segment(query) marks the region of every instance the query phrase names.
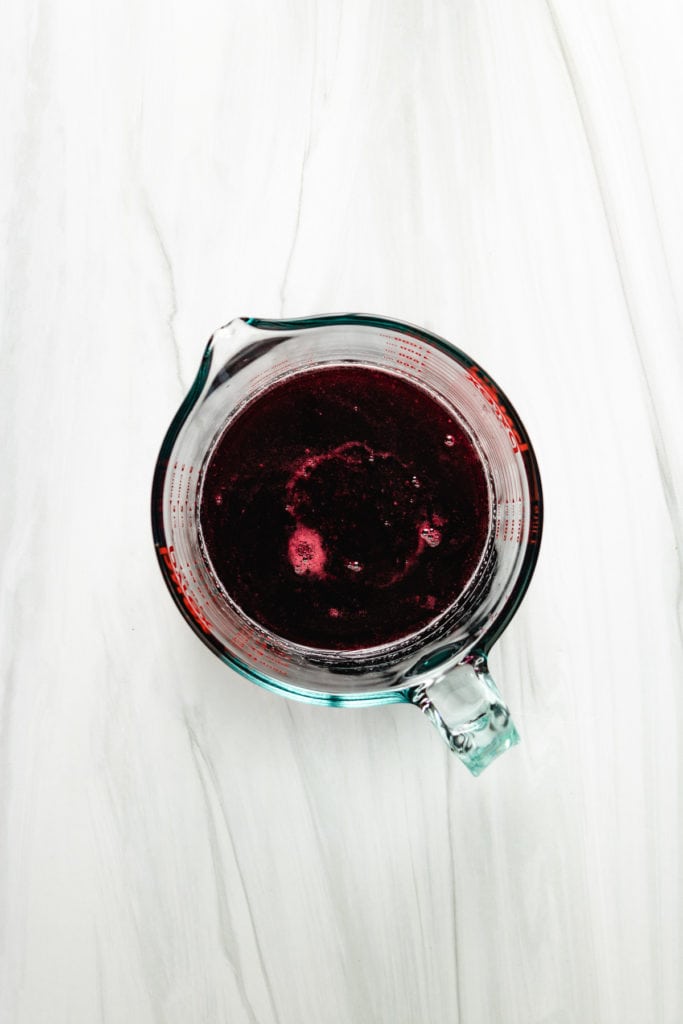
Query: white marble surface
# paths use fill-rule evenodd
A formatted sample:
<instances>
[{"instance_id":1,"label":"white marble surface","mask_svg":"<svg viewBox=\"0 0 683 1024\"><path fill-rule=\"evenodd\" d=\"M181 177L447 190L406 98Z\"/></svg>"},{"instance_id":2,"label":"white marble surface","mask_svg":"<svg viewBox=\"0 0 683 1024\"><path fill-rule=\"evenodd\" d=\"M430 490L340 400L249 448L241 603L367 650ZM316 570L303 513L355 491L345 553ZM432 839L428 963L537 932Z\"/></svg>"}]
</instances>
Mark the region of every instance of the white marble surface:
<instances>
[{"instance_id":1,"label":"white marble surface","mask_svg":"<svg viewBox=\"0 0 683 1024\"><path fill-rule=\"evenodd\" d=\"M0 725L0 1020L5 1024L341 1024L679 1024L683 1017L683 858L681 581L683 208L683 15L679 0L346 0L48 3L5 4L0 40L2 265L0 410L3 499L0 505L2 719ZM152 550L148 506L152 468L164 430L191 381L209 332L235 315L292 316L339 310L378 312L422 324L454 340L486 367L512 397L536 443L548 511L541 561L523 607L494 653L492 663L524 742L474 781L417 712L405 706L340 712L288 702L230 674L184 626L163 585Z\"/></svg>"}]
</instances>

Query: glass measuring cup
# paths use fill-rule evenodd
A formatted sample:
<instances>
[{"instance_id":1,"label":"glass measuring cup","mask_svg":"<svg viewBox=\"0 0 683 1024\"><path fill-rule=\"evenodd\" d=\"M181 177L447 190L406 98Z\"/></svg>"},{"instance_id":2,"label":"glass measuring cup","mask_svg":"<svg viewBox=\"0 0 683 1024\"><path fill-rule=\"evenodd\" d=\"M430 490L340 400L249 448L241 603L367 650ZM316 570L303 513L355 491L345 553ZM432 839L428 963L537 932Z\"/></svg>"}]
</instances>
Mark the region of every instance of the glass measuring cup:
<instances>
[{"instance_id":1,"label":"glass measuring cup","mask_svg":"<svg viewBox=\"0 0 683 1024\"><path fill-rule=\"evenodd\" d=\"M370 315L346 314L285 321L238 318L220 329L211 337L191 388L167 431L155 468L152 495L152 528L161 572L183 616L208 647L235 670L264 687L295 699L343 707L403 702L415 704L429 716L451 748L475 776L520 738L487 668L488 651L512 618L527 588L537 560L542 524L542 499L538 468L526 431L510 403L490 377L465 354L441 338L411 325ZM251 399L277 382L306 369L349 362L387 370L426 389L447 406L471 435L487 473L490 495L490 519L486 546L475 572L455 602L420 631L381 646L349 651L312 649L283 639L254 622L231 600L213 573L203 548L198 513L205 466L226 423Z\"/></svg>"}]
</instances>

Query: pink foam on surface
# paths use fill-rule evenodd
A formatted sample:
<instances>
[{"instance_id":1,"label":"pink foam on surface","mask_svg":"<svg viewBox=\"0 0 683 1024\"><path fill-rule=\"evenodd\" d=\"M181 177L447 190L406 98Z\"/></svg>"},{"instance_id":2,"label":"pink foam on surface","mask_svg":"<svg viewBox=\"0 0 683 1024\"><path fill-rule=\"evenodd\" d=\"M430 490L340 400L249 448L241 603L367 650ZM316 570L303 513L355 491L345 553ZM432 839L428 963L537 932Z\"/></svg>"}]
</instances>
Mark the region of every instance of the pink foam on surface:
<instances>
[{"instance_id":1,"label":"pink foam on surface","mask_svg":"<svg viewBox=\"0 0 683 1024\"><path fill-rule=\"evenodd\" d=\"M299 524L290 538L288 546L288 557L294 571L298 575L310 574L321 579L324 575L324 569L326 557L322 539L316 530Z\"/></svg>"}]
</instances>

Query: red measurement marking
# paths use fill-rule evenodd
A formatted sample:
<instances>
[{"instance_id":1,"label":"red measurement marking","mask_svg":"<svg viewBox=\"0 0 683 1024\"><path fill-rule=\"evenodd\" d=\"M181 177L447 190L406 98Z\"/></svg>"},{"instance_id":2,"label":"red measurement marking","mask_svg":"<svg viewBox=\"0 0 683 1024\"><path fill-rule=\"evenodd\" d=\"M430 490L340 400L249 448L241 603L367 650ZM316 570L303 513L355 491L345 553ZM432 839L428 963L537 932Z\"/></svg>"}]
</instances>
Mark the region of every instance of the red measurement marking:
<instances>
[{"instance_id":1,"label":"red measurement marking","mask_svg":"<svg viewBox=\"0 0 683 1024\"><path fill-rule=\"evenodd\" d=\"M257 393L261 391L264 387L270 386L274 379L279 376L291 372L292 368L292 361L288 358L283 358L267 370L255 375L251 382L248 393L249 399Z\"/></svg>"},{"instance_id":2,"label":"red measurement marking","mask_svg":"<svg viewBox=\"0 0 683 1024\"><path fill-rule=\"evenodd\" d=\"M387 339L385 346L385 356L393 361L396 365L404 368L416 375L420 375L424 370L428 362L430 353L430 349L420 342L398 336L381 335Z\"/></svg>"},{"instance_id":3,"label":"red measurement marking","mask_svg":"<svg viewBox=\"0 0 683 1024\"><path fill-rule=\"evenodd\" d=\"M271 646L270 642L266 639L254 634L249 626L243 623L228 640L228 644L242 657L261 667L273 669L277 669L283 677L289 675L285 668L288 662L286 657Z\"/></svg>"},{"instance_id":4,"label":"red measurement marking","mask_svg":"<svg viewBox=\"0 0 683 1024\"><path fill-rule=\"evenodd\" d=\"M499 399L498 393L494 386L480 376L479 368L471 367L467 374L468 378L485 398L493 408L496 416L506 429L514 452L522 452L528 450L528 445L522 441L509 415Z\"/></svg>"},{"instance_id":5,"label":"red measurement marking","mask_svg":"<svg viewBox=\"0 0 683 1024\"><path fill-rule=\"evenodd\" d=\"M539 504L536 500L533 504L531 511L531 521L528 541L529 545L538 543L540 534L540 509Z\"/></svg>"},{"instance_id":6,"label":"red measurement marking","mask_svg":"<svg viewBox=\"0 0 683 1024\"><path fill-rule=\"evenodd\" d=\"M239 640L241 644L242 639L249 639L250 635L250 629L245 624L241 624L240 627L234 635L233 634L232 641L235 642Z\"/></svg>"},{"instance_id":7,"label":"red measurement marking","mask_svg":"<svg viewBox=\"0 0 683 1024\"><path fill-rule=\"evenodd\" d=\"M207 634L211 632L210 624L201 611L188 591L188 589L177 567L173 554L173 546L169 548L163 547L159 548L159 552L170 574L171 578L187 609L203 631Z\"/></svg>"},{"instance_id":8,"label":"red measurement marking","mask_svg":"<svg viewBox=\"0 0 683 1024\"><path fill-rule=\"evenodd\" d=\"M424 365L427 359L428 351L423 345L410 341L404 341L399 345L401 357L405 358L418 365Z\"/></svg>"},{"instance_id":9,"label":"red measurement marking","mask_svg":"<svg viewBox=\"0 0 683 1024\"><path fill-rule=\"evenodd\" d=\"M495 539L514 543L521 544L525 520L521 506L524 500L521 496L499 500L495 531ZM537 541L540 518L536 509L536 535L533 539L529 536L528 543L536 543ZM533 508L532 507L530 532L534 530Z\"/></svg>"}]
</instances>

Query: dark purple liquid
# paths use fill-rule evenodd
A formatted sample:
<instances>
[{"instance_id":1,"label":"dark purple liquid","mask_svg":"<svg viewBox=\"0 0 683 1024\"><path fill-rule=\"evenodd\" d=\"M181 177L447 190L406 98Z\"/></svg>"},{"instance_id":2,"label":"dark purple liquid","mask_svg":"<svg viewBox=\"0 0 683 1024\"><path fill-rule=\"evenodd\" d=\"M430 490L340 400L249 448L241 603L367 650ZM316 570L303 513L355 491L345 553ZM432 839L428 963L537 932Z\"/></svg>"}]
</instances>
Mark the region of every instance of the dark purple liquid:
<instances>
[{"instance_id":1,"label":"dark purple liquid","mask_svg":"<svg viewBox=\"0 0 683 1024\"><path fill-rule=\"evenodd\" d=\"M226 428L207 464L199 515L206 551L216 573L231 598L253 620L282 637L299 644L322 649L350 650L383 644L413 633L428 624L457 598L474 571L485 545L489 519L489 496L484 468L468 435L448 410L422 389L384 371L350 365L308 370L279 383L252 401Z\"/></svg>"}]
</instances>

